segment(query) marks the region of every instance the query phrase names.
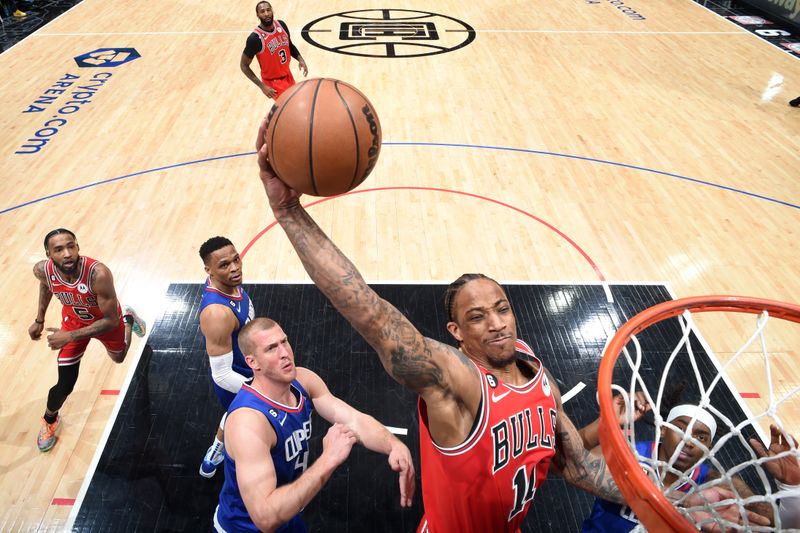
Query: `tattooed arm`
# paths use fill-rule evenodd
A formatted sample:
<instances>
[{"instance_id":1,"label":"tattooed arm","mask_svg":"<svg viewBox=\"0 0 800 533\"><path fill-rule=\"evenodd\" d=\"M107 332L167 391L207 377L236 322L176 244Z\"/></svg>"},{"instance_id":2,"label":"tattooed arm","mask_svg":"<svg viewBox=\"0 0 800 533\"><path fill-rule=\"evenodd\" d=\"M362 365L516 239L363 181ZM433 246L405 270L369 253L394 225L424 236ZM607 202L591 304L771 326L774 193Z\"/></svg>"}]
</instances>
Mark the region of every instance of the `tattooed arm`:
<instances>
[{"instance_id":1,"label":"tattooed arm","mask_svg":"<svg viewBox=\"0 0 800 533\"><path fill-rule=\"evenodd\" d=\"M605 500L620 503L625 503L620 492L602 455L598 450L591 452L584 447L584 443L580 433L564 411L556 381L549 372L545 370L554 392L558 411L556 421L556 453L552 464L555 470L573 485Z\"/></svg>"},{"instance_id":2,"label":"tattooed arm","mask_svg":"<svg viewBox=\"0 0 800 533\"><path fill-rule=\"evenodd\" d=\"M45 315L48 307L53 295L49 288L46 276L45 267L46 261L42 260L35 264L33 270L34 275L39 282L39 295L35 322L28 329L29 335L32 340L38 340L41 336L44 326Z\"/></svg>"},{"instance_id":3,"label":"tattooed arm","mask_svg":"<svg viewBox=\"0 0 800 533\"><path fill-rule=\"evenodd\" d=\"M309 276L324 295L377 352L385 369L396 381L421 395L428 405L434 437L442 446L466 436L472 423L480 398L479 373L463 354L453 347L425 337L393 305L381 298L370 288L354 265L336 246L301 206L298 194L278 179L266 159L266 145L259 152L260 176L268 196L273 213L289 239ZM444 428L441 434L436 428Z\"/></svg>"}]
</instances>

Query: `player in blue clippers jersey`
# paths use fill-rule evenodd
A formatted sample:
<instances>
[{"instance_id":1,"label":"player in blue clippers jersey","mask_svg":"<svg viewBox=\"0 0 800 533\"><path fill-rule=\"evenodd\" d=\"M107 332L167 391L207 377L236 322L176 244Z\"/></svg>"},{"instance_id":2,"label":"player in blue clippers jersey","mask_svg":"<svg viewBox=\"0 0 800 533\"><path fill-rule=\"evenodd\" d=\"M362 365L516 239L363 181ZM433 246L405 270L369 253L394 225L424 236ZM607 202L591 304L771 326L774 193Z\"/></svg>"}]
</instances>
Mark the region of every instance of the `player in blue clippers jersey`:
<instances>
[{"instance_id":1,"label":"player in blue clippers jersey","mask_svg":"<svg viewBox=\"0 0 800 533\"><path fill-rule=\"evenodd\" d=\"M257 531L261 530L295 533L307 531L300 515L301 511L319 491L337 467L347 459L354 443L359 442L368 449L388 455L389 465L400 474L401 507L410 507L414 491L414 468L408 448L375 419L358 411L333 395L319 376L307 369L295 366L293 351L282 328L270 318L256 318L241 329L239 341L247 363L255 371L252 381L244 384L229 408L225 434L225 478L214 520L215 530L222 532ZM322 455L312 464L308 457L308 443L311 436L311 416L312 408L333 425L324 438Z\"/></svg>"},{"instance_id":2,"label":"player in blue clippers jersey","mask_svg":"<svg viewBox=\"0 0 800 533\"><path fill-rule=\"evenodd\" d=\"M200 328L205 340L213 387L223 407L227 409L244 381L252 376L252 371L246 363L239 347L238 340L239 331L255 314L249 297L242 287L242 261L234 245L226 237L213 237L202 244L199 252L208 275L200 307ZM213 477L218 466L223 460L225 415L223 415L212 444L205 455L200 467L200 475L209 478Z\"/></svg>"},{"instance_id":3,"label":"player in blue clippers jersey","mask_svg":"<svg viewBox=\"0 0 800 533\"><path fill-rule=\"evenodd\" d=\"M684 472L686 481L675 488L679 491L688 492L696 486L721 477L720 473L703 462L698 465L704 454L700 444L710 449L717 429L716 420L710 412L696 405L686 404L674 405L683 389L682 384L670 394L676 398L665 400L662 417L668 423L676 427L677 431L666 425L662 426L658 452L658 460L668 462L680 445L683 437L693 417L697 417L691 429L691 439L685 443L671 466L675 469ZM582 524L582 533L625 533L634 529L640 522L630 507L596 498L590 515ZM752 521L763 521L763 525L773 520L772 508L767 504L759 503L748 506L748 518ZM599 446L598 429L600 418L580 430L586 448L590 449ZM655 451L655 441L638 441L635 446L641 464L649 464L646 460L652 458ZM633 401L635 412L634 421L639 420L651 407L641 392L637 392ZM730 477L730 482L742 498L752 496L753 492L743 479L737 475ZM620 426L625 422L625 403L621 395L616 395L614 401ZM669 471L663 480L665 488L671 486L680 478L675 474ZM735 521L740 517L732 505L728 518ZM699 513L694 519L700 519Z\"/></svg>"}]
</instances>

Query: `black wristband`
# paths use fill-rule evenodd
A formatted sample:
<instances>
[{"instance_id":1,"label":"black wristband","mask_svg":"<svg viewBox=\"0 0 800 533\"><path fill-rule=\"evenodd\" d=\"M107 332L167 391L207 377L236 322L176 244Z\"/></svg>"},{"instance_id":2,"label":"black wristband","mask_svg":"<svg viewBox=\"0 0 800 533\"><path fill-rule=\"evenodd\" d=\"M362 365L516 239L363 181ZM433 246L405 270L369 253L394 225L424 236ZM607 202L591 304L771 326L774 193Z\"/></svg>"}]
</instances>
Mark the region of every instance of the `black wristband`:
<instances>
[{"instance_id":1,"label":"black wristband","mask_svg":"<svg viewBox=\"0 0 800 533\"><path fill-rule=\"evenodd\" d=\"M35 319L35 322L39 324L44 324L44 320L41 320Z\"/></svg>"}]
</instances>

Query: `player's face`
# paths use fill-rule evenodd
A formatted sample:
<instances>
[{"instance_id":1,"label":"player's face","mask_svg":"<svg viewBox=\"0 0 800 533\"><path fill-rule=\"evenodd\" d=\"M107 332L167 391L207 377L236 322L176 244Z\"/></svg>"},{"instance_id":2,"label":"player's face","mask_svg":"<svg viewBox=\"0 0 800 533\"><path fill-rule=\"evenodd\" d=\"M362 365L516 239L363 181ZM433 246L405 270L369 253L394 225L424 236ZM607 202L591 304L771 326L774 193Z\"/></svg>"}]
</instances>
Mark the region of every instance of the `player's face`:
<instances>
[{"instance_id":1,"label":"player's face","mask_svg":"<svg viewBox=\"0 0 800 533\"><path fill-rule=\"evenodd\" d=\"M263 3L258 5L256 12L259 19L265 26L270 26L273 22L273 13L272 6L267 3Z\"/></svg>"},{"instance_id":2,"label":"player's face","mask_svg":"<svg viewBox=\"0 0 800 533\"><path fill-rule=\"evenodd\" d=\"M69 275L77 273L79 256L79 248L78 244L72 235L65 233L52 236L49 240L46 255L53 260L54 265L62 272Z\"/></svg>"},{"instance_id":3,"label":"player's face","mask_svg":"<svg viewBox=\"0 0 800 533\"><path fill-rule=\"evenodd\" d=\"M703 451L701 447L697 445L697 442L701 443L707 448L711 446L713 436L712 436L708 427L700 421L695 421L692 431L692 440L687 441L684 446L675 462L675 468L685 471L694 466L703 457ZM668 427L663 427L661 431L663 446L659 454L662 460L668 460L680 444L692 417L682 416L674 419L671 423L677 427L682 431L678 432Z\"/></svg>"},{"instance_id":4,"label":"player's face","mask_svg":"<svg viewBox=\"0 0 800 533\"><path fill-rule=\"evenodd\" d=\"M205 269L211 279L215 284L230 288L236 287L242 283L242 262L241 258L233 245L228 245L211 253Z\"/></svg>"},{"instance_id":5,"label":"player's face","mask_svg":"<svg viewBox=\"0 0 800 533\"><path fill-rule=\"evenodd\" d=\"M296 376L296 370L293 351L287 337L280 326L277 325L269 329L256 331L251 335L253 354L246 357L252 357L252 364L253 370L272 380L284 383L290 383Z\"/></svg>"},{"instance_id":6,"label":"player's face","mask_svg":"<svg viewBox=\"0 0 800 533\"><path fill-rule=\"evenodd\" d=\"M466 283L456 295L453 306L454 321L448 324L448 330L461 344L461 348L466 354L495 367L503 367L513 362L516 358L515 344L517 339L516 324L514 313L503 289L494 281L483 279L476 279Z\"/></svg>"}]
</instances>

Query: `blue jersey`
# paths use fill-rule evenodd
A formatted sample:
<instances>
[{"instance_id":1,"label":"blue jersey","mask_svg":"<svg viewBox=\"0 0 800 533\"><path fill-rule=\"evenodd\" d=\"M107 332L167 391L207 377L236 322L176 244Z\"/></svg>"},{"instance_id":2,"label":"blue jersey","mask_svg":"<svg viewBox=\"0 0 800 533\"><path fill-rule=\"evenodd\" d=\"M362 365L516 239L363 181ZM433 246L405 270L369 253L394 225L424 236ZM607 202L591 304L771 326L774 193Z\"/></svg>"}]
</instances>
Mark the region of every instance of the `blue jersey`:
<instances>
[{"instance_id":1,"label":"blue jersey","mask_svg":"<svg viewBox=\"0 0 800 533\"><path fill-rule=\"evenodd\" d=\"M628 532L638 525L639 521L630 507L598 498L596 498L590 517L583 521L582 528L583 533L617 533ZM694 468L687 476L698 484L705 482L707 478L709 467L704 463ZM637 456L651 458L655 444L652 440L636 443ZM687 491L692 486L688 483L684 483L677 490Z\"/></svg>"},{"instance_id":2,"label":"blue jersey","mask_svg":"<svg viewBox=\"0 0 800 533\"><path fill-rule=\"evenodd\" d=\"M303 473L308 464L308 446L311 435L311 416L313 405L308 393L298 381L294 380L290 386L296 401L296 406L289 406L278 403L260 393L248 384L244 384L228 409L229 414L239 408L246 407L261 412L277 434L276 446L271 450L271 456L275 470L278 487L291 483ZM216 515L216 519L222 529L227 532L242 531L259 531L249 516L241 496L236 478L236 465L225 449L224 454L224 464L225 480L221 491ZM299 513L276 531L280 533L303 533L308 531Z\"/></svg>"},{"instance_id":3,"label":"blue jersey","mask_svg":"<svg viewBox=\"0 0 800 533\"><path fill-rule=\"evenodd\" d=\"M254 310L249 297L240 285L239 290L240 295L236 297L230 296L217 290L210 283L207 279L200 306L200 313L209 305L221 305L230 309L236 316L239 326L231 335L231 339L233 351L233 357L232 370L249 378L253 376L252 370L246 363L238 344L238 333L245 324L254 318ZM212 379L212 384L223 406L227 409L236 394L218 386Z\"/></svg>"}]
</instances>

